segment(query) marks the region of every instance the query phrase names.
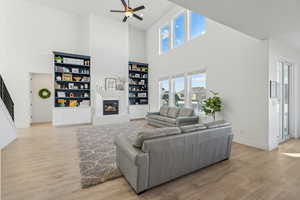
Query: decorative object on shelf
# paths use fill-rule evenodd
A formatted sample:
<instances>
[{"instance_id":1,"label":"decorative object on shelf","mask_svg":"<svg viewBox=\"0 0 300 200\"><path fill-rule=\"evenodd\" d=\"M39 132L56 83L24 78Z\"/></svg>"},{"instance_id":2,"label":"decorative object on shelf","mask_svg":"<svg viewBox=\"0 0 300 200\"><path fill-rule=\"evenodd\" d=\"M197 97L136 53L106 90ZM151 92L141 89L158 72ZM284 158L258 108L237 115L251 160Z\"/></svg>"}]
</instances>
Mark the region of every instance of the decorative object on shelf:
<instances>
[{"instance_id":1,"label":"decorative object on shelf","mask_svg":"<svg viewBox=\"0 0 300 200\"><path fill-rule=\"evenodd\" d=\"M277 94L278 85L277 81L270 81L270 98L273 99L278 98L278 92Z\"/></svg>"},{"instance_id":2,"label":"decorative object on shelf","mask_svg":"<svg viewBox=\"0 0 300 200\"><path fill-rule=\"evenodd\" d=\"M72 74L63 74L62 76L62 80L65 81L72 81L73 79L72 78Z\"/></svg>"},{"instance_id":3,"label":"decorative object on shelf","mask_svg":"<svg viewBox=\"0 0 300 200\"><path fill-rule=\"evenodd\" d=\"M64 99L58 99L58 102L57 100L59 107L65 107L66 106L66 102L68 102Z\"/></svg>"},{"instance_id":4,"label":"decorative object on shelf","mask_svg":"<svg viewBox=\"0 0 300 200\"><path fill-rule=\"evenodd\" d=\"M58 63L62 63L63 61L62 57L58 56L55 57L55 62Z\"/></svg>"},{"instance_id":5,"label":"decorative object on shelf","mask_svg":"<svg viewBox=\"0 0 300 200\"><path fill-rule=\"evenodd\" d=\"M116 89L119 91L124 91L125 90L125 86L126 82L124 78L118 77L116 80Z\"/></svg>"},{"instance_id":6,"label":"decorative object on shelf","mask_svg":"<svg viewBox=\"0 0 300 200\"><path fill-rule=\"evenodd\" d=\"M61 76L57 76L56 79L57 81L61 81L62 79L62 77Z\"/></svg>"},{"instance_id":7,"label":"decorative object on shelf","mask_svg":"<svg viewBox=\"0 0 300 200\"><path fill-rule=\"evenodd\" d=\"M90 78L88 77L82 77L81 81L84 82L89 82L90 80Z\"/></svg>"},{"instance_id":8,"label":"decorative object on shelf","mask_svg":"<svg viewBox=\"0 0 300 200\"><path fill-rule=\"evenodd\" d=\"M69 83L68 85L68 89L74 89L74 83Z\"/></svg>"},{"instance_id":9,"label":"decorative object on shelf","mask_svg":"<svg viewBox=\"0 0 300 200\"><path fill-rule=\"evenodd\" d=\"M77 68L72 68L72 73L79 73L79 69Z\"/></svg>"},{"instance_id":10,"label":"decorative object on shelf","mask_svg":"<svg viewBox=\"0 0 300 200\"><path fill-rule=\"evenodd\" d=\"M209 90L211 91L209 91L213 96L203 101L203 111L204 111L206 115L211 115L213 118L215 122L216 119L216 113L222 111L222 101L220 97L219 98L219 93Z\"/></svg>"},{"instance_id":11,"label":"decorative object on shelf","mask_svg":"<svg viewBox=\"0 0 300 200\"><path fill-rule=\"evenodd\" d=\"M78 103L77 100L70 100L69 107L77 107Z\"/></svg>"},{"instance_id":12,"label":"decorative object on shelf","mask_svg":"<svg viewBox=\"0 0 300 200\"><path fill-rule=\"evenodd\" d=\"M70 98L75 98L75 94L71 92L69 95Z\"/></svg>"},{"instance_id":13,"label":"decorative object on shelf","mask_svg":"<svg viewBox=\"0 0 300 200\"><path fill-rule=\"evenodd\" d=\"M57 97L61 98L65 98L66 97L66 93L64 92L57 92Z\"/></svg>"},{"instance_id":14,"label":"decorative object on shelf","mask_svg":"<svg viewBox=\"0 0 300 200\"><path fill-rule=\"evenodd\" d=\"M55 82L54 84L55 84L54 88L57 89L61 89L61 85Z\"/></svg>"},{"instance_id":15,"label":"decorative object on shelf","mask_svg":"<svg viewBox=\"0 0 300 200\"><path fill-rule=\"evenodd\" d=\"M51 97L51 93L50 90L46 89L48 88L42 88L44 89L40 89L38 95L39 93L39 97L43 99L47 99Z\"/></svg>"},{"instance_id":16,"label":"decorative object on shelf","mask_svg":"<svg viewBox=\"0 0 300 200\"><path fill-rule=\"evenodd\" d=\"M88 84L84 84L84 88L87 89L89 89L89 85Z\"/></svg>"},{"instance_id":17,"label":"decorative object on shelf","mask_svg":"<svg viewBox=\"0 0 300 200\"><path fill-rule=\"evenodd\" d=\"M116 90L116 82L117 82L115 78L105 78L105 90L108 91L112 91Z\"/></svg>"},{"instance_id":18,"label":"decorative object on shelf","mask_svg":"<svg viewBox=\"0 0 300 200\"><path fill-rule=\"evenodd\" d=\"M82 78L80 77L73 77L74 81L79 82L80 82Z\"/></svg>"}]
</instances>

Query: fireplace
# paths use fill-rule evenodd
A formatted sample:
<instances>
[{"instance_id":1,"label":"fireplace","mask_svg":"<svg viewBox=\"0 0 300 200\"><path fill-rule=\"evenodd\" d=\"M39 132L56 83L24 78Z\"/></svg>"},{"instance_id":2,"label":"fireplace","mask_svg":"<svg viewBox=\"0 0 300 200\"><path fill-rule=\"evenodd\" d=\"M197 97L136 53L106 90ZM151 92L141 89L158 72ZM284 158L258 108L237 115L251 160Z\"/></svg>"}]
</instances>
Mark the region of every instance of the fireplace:
<instances>
[{"instance_id":1,"label":"fireplace","mask_svg":"<svg viewBox=\"0 0 300 200\"><path fill-rule=\"evenodd\" d=\"M103 103L103 115L118 115L119 113L119 101L117 100L104 100Z\"/></svg>"}]
</instances>

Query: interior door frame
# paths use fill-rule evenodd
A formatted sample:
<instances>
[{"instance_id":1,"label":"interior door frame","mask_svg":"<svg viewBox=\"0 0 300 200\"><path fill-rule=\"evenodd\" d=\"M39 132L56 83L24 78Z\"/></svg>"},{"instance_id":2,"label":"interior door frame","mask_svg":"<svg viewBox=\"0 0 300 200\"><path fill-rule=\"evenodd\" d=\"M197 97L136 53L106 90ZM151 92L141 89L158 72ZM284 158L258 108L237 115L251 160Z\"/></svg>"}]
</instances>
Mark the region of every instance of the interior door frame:
<instances>
[{"instance_id":1,"label":"interior door frame","mask_svg":"<svg viewBox=\"0 0 300 200\"><path fill-rule=\"evenodd\" d=\"M279 130L281 137L280 138L278 134L278 144L280 144L286 141L291 138L297 138L299 137L298 130L297 121L298 123L298 116L297 112L298 106L297 104L298 100L298 91L297 93L298 88L297 84L298 82L298 78L297 65L294 63L286 59L279 59L278 58L277 63L282 63L282 71L283 69L283 65L286 64L289 66L289 89L288 93L289 97L289 108L288 125L289 133L288 138L284 139L282 136L283 136L283 131ZM282 124L284 119L280 119ZM283 72L282 75L282 79L284 75L284 73ZM290 126L293 122L294 126Z\"/></svg>"}]
</instances>

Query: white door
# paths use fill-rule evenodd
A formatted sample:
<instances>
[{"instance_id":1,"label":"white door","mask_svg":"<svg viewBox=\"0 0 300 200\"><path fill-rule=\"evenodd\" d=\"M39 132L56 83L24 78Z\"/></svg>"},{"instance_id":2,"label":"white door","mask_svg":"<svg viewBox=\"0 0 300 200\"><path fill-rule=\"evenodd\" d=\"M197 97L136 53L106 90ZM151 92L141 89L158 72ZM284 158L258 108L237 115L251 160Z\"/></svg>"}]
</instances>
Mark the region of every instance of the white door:
<instances>
[{"instance_id":1,"label":"white door","mask_svg":"<svg viewBox=\"0 0 300 200\"><path fill-rule=\"evenodd\" d=\"M31 122L34 123L42 123L51 122L52 120L52 113L54 98L53 84L52 75L50 74L32 74L31 79L31 107L32 111L31 112L32 118ZM44 88L48 89L51 93L51 94L50 98L44 99L39 96L39 91Z\"/></svg>"},{"instance_id":2,"label":"white door","mask_svg":"<svg viewBox=\"0 0 300 200\"><path fill-rule=\"evenodd\" d=\"M279 112L279 136L278 134L279 143L283 142L289 139L290 137L290 78L292 65L288 63L284 62L279 62L277 67L278 73L278 80L279 84L278 88Z\"/></svg>"}]
</instances>

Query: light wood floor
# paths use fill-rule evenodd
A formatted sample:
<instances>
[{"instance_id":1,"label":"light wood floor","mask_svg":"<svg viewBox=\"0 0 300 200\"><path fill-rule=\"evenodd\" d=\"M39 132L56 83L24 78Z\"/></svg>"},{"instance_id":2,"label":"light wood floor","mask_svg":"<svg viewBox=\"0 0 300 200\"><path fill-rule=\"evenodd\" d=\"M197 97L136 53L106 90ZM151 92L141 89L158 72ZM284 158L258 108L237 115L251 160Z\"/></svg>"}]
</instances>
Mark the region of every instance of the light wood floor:
<instances>
[{"instance_id":1,"label":"light wood floor","mask_svg":"<svg viewBox=\"0 0 300 200\"><path fill-rule=\"evenodd\" d=\"M123 178L118 179L84 190L80 189L80 179L78 161L78 151L75 131L77 127L54 128L46 124L35 126L29 129L18 130L18 139L2 151L2 178L3 200L114 200L123 199L135 200L139 199L146 200L232 200L236 199L249 200L280 200L300 200L300 140L292 140L282 145L278 150L271 152L266 152L234 143L231 159L176 180L153 189L137 197Z\"/></svg>"}]
</instances>

